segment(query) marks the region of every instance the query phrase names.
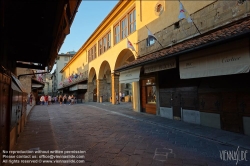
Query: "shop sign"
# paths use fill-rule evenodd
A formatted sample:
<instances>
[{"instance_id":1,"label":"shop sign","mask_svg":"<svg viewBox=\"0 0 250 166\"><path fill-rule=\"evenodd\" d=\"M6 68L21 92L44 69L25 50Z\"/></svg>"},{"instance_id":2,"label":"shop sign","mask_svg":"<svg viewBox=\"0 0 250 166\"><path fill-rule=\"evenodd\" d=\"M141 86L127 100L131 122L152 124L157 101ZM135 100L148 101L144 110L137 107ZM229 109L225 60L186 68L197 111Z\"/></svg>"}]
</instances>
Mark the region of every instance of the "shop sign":
<instances>
[{"instance_id":1,"label":"shop sign","mask_svg":"<svg viewBox=\"0 0 250 166\"><path fill-rule=\"evenodd\" d=\"M144 66L144 73L150 73L159 71L166 70L174 68L176 68L176 61L173 57L172 59L169 59L163 62L156 63L149 65Z\"/></svg>"},{"instance_id":2,"label":"shop sign","mask_svg":"<svg viewBox=\"0 0 250 166\"><path fill-rule=\"evenodd\" d=\"M222 52L216 54L205 56L198 55L194 55L184 56L180 57L180 78L183 79L206 77L225 75L237 74L244 73L248 73L250 69L250 61L249 48L245 47L242 48L239 48Z\"/></svg>"},{"instance_id":3,"label":"shop sign","mask_svg":"<svg viewBox=\"0 0 250 166\"><path fill-rule=\"evenodd\" d=\"M133 69L132 69L121 72L120 73L119 82L122 83L130 83L139 81L140 73L140 68L142 67L138 67Z\"/></svg>"}]
</instances>

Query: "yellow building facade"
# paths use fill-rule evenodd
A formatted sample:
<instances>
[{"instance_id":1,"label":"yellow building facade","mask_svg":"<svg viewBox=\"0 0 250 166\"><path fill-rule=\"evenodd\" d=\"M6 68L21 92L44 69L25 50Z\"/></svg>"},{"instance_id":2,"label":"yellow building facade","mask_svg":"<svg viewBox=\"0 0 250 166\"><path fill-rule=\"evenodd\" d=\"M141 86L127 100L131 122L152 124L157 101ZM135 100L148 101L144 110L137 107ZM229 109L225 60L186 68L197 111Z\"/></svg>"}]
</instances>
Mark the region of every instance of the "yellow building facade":
<instances>
[{"instance_id":1,"label":"yellow building facade","mask_svg":"<svg viewBox=\"0 0 250 166\"><path fill-rule=\"evenodd\" d=\"M85 101L108 102L118 104L121 98L133 102L133 111L144 112L175 120L207 126L244 134L250 135L250 90L249 86L250 54L249 48L250 20L250 1L180 1L149 1L120 1L107 16L78 51L68 64L62 70L66 79L73 73L77 73L82 67L88 73L87 90L85 97ZM184 16L179 18L181 12Z\"/></svg>"},{"instance_id":2,"label":"yellow building facade","mask_svg":"<svg viewBox=\"0 0 250 166\"><path fill-rule=\"evenodd\" d=\"M119 77L120 73L115 73L114 70L136 59L140 56L143 56L143 51L138 50L138 42L148 39L148 28L152 32L157 32L178 21L179 9L179 1L119 1L118 3L102 22L78 51L74 57L71 60L62 70L65 79L76 73L88 72L88 89L84 99L87 101L95 101L100 102L100 98L103 101L111 101L114 105L120 98L119 93L126 93L124 98L129 101L133 101L133 109L136 111L140 111L139 79L134 82L125 81L125 83L119 83ZM200 1L194 4L183 2L191 13L203 7L212 2L213 1ZM134 51L127 47L128 39L136 50ZM136 72L140 72L140 68L138 68Z\"/></svg>"}]
</instances>

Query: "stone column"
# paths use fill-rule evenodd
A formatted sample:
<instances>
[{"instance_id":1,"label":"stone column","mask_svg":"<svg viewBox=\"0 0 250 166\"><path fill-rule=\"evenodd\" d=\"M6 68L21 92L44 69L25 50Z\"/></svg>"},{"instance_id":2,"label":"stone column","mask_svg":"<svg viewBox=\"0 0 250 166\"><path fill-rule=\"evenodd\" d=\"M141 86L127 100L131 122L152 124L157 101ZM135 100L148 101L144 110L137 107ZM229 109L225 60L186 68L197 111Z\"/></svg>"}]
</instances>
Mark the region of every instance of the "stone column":
<instances>
[{"instance_id":1,"label":"stone column","mask_svg":"<svg viewBox=\"0 0 250 166\"><path fill-rule=\"evenodd\" d=\"M140 112L141 108L140 101L140 85L138 80L137 82L133 82L132 85L132 98L133 106L133 110L137 112Z\"/></svg>"},{"instance_id":2,"label":"stone column","mask_svg":"<svg viewBox=\"0 0 250 166\"><path fill-rule=\"evenodd\" d=\"M97 102L100 102L100 97L104 95L103 94L104 92L103 93L104 88L103 81L102 79L97 79Z\"/></svg>"},{"instance_id":3,"label":"stone column","mask_svg":"<svg viewBox=\"0 0 250 166\"><path fill-rule=\"evenodd\" d=\"M112 86L111 84L112 88L112 104L116 104L116 92L119 97L119 76L114 73L112 73L111 76L111 82Z\"/></svg>"}]
</instances>

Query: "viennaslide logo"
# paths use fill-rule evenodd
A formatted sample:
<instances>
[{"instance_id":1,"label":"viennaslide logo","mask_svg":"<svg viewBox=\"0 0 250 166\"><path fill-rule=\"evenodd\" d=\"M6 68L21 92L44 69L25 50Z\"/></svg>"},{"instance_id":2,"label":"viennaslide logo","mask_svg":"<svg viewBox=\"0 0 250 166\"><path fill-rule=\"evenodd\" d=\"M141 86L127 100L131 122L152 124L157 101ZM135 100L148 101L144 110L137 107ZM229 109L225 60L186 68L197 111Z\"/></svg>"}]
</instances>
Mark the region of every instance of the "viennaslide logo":
<instances>
[{"instance_id":1,"label":"viennaslide logo","mask_svg":"<svg viewBox=\"0 0 250 166\"><path fill-rule=\"evenodd\" d=\"M237 166L238 162L243 161L247 161L247 156L248 150L243 150L239 151L239 146L238 146L236 151L234 150L224 150L220 151L220 156L221 160L226 161L236 161L236 164Z\"/></svg>"}]
</instances>

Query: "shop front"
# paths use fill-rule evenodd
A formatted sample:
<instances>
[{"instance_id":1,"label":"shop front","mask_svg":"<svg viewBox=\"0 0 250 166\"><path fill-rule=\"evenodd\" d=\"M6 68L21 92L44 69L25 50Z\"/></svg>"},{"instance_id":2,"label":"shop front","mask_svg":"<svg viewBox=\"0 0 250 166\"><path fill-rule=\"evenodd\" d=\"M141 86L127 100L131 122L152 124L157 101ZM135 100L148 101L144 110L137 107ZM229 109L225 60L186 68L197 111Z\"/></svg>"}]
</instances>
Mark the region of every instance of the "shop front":
<instances>
[{"instance_id":1,"label":"shop front","mask_svg":"<svg viewBox=\"0 0 250 166\"><path fill-rule=\"evenodd\" d=\"M250 134L249 130L250 118L250 79L249 75L250 65L249 40L248 38L232 42L223 44L212 49L207 49L197 52L194 54L190 54L180 57L180 77L182 80L199 79L198 96L199 100L200 122L203 125L219 128L229 131L241 133Z\"/></svg>"},{"instance_id":2,"label":"shop front","mask_svg":"<svg viewBox=\"0 0 250 166\"><path fill-rule=\"evenodd\" d=\"M177 65L170 65L173 67L165 68L161 67L161 62L144 66L144 75L141 76L141 103L142 111L171 119L207 126L234 132L250 135L250 73L249 75L250 65L249 39L242 39L235 41L222 44L212 48L208 48L180 55L176 59Z\"/></svg>"},{"instance_id":3,"label":"shop front","mask_svg":"<svg viewBox=\"0 0 250 166\"><path fill-rule=\"evenodd\" d=\"M156 115L156 90L155 77L149 77L141 80L141 104L142 112L144 112Z\"/></svg>"},{"instance_id":4,"label":"shop front","mask_svg":"<svg viewBox=\"0 0 250 166\"><path fill-rule=\"evenodd\" d=\"M168 77L167 75L163 76L159 76L158 73L160 73L162 71L167 71L176 68L176 59L174 58L168 58L166 60L152 64L145 65L143 74L140 79L141 79L140 85L141 89L141 106L142 112L144 112L156 115L161 115L161 111L159 112L157 112L157 108L159 104L157 100L159 95L160 90L158 86L160 83L158 80L163 77Z\"/></svg>"},{"instance_id":5,"label":"shop front","mask_svg":"<svg viewBox=\"0 0 250 166\"><path fill-rule=\"evenodd\" d=\"M140 76L141 71L141 67L137 67L132 69L120 72L119 81L119 101L130 102L134 103L133 104L133 108L138 111L138 109L137 105L139 101L137 95L138 97L139 91L139 86L138 88Z\"/></svg>"}]
</instances>

